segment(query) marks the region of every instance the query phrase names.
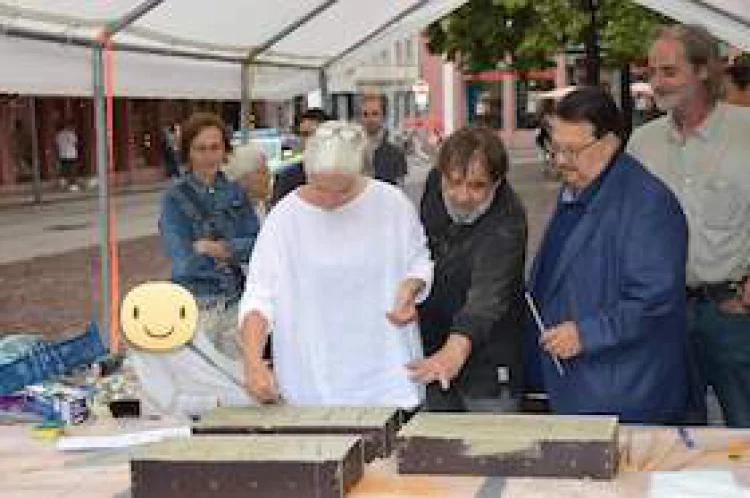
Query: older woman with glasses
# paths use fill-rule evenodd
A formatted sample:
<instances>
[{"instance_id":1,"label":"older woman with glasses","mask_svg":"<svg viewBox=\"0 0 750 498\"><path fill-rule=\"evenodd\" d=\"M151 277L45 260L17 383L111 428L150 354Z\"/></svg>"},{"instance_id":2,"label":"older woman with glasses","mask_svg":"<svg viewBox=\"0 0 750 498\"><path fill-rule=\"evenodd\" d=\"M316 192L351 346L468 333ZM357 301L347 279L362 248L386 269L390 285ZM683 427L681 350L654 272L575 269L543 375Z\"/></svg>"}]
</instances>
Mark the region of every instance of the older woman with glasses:
<instances>
[{"instance_id":1,"label":"older woman with glasses","mask_svg":"<svg viewBox=\"0 0 750 498\"><path fill-rule=\"evenodd\" d=\"M424 233L415 209L399 189L362 175L366 135L359 125L335 121L322 124L311 137L304 157L308 183L283 199L269 215L261 231L250 262L247 285L240 307L246 379L251 395L261 403L281 400L296 405L384 405L414 408L422 399L420 385L410 379L406 365L422 356L416 321L416 304L426 296L431 286L432 267ZM273 373L261 357L267 334L272 333Z\"/></svg>"},{"instance_id":2,"label":"older woman with glasses","mask_svg":"<svg viewBox=\"0 0 750 498\"><path fill-rule=\"evenodd\" d=\"M272 177L265 156L259 146L251 142L234 148L234 150L223 169L228 178L238 183L245 191L249 201L259 219L263 220L266 214L272 186Z\"/></svg>"}]
</instances>

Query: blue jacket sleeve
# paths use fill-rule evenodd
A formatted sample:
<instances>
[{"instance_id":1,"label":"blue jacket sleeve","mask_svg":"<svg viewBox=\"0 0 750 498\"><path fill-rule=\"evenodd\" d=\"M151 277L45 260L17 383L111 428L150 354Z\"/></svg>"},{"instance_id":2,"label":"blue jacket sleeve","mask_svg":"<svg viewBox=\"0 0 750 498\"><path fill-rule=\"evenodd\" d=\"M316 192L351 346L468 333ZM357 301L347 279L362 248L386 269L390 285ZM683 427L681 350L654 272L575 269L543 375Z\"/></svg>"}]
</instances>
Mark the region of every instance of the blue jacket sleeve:
<instances>
[{"instance_id":1,"label":"blue jacket sleeve","mask_svg":"<svg viewBox=\"0 0 750 498\"><path fill-rule=\"evenodd\" d=\"M622 347L638 340L642 335L657 332L665 316L675 312L684 298L687 243L687 228L684 214L675 198L666 193L640 203L640 207L631 220L629 230L624 239L627 244L621 255L622 279L619 290L619 299L596 315L581 318L577 323L584 354L596 354Z\"/></svg>"},{"instance_id":2,"label":"blue jacket sleeve","mask_svg":"<svg viewBox=\"0 0 750 498\"><path fill-rule=\"evenodd\" d=\"M165 253L170 258L172 281L179 282L190 281L204 277L209 278L214 275L214 260L208 256L196 254L193 249L194 238L191 220L180 208L177 200L167 192L162 201L162 207L159 222L159 229Z\"/></svg>"},{"instance_id":3,"label":"blue jacket sleeve","mask_svg":"<svg viewBox=\"0 0 750 498\"><path fill-rule=\"evenodd\" d=\"M247 203L236 221L237 225L236 230L236 236L228 241L229 248L231 255L231 263L239 265L248 263L256 240L259 229L259 220L251 204Z\"/></svg>"}]
</instances>

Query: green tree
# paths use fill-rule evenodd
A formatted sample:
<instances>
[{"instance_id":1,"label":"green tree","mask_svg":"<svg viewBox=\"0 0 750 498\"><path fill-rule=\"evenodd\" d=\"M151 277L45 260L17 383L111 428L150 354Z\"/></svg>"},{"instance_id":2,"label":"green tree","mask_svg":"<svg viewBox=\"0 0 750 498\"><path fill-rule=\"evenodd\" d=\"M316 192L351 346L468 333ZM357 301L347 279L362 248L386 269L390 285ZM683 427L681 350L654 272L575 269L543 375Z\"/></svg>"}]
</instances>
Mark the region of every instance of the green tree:
<instances>
[{"instance_id":1,"label":"green tree","mask_svg":"<svg viewBox=\"0 0 750 498\"><path fill-rule=\"evenodd\" d=\"M470 0L467 4L429 26L426 32L430 52L446 56L449 60L459 63L464 70L471 71L485 70L503 66L508 56L512 58L512 67L517 69L542 68L551 65L551 56L568 47L579 45L583 42L589 23L589 16L580 6L580 0ZM628 0L600 0L599 25L603 62L613 68L645 57L650 31L664 18Z\"/></svg>"},{"instance_id":2,"label":"green tree","mask_svg":"<svg viewBox=\"0 0 750 498\"><path fill-rule=\"evenodd\" d=\"M648 51L651 35L656 26L666 23L674 22L629 0L604 0L601 13L600 30L601 45L605 64L610 67L617 67L644 59Z\"/></svg>"}]
</instances>

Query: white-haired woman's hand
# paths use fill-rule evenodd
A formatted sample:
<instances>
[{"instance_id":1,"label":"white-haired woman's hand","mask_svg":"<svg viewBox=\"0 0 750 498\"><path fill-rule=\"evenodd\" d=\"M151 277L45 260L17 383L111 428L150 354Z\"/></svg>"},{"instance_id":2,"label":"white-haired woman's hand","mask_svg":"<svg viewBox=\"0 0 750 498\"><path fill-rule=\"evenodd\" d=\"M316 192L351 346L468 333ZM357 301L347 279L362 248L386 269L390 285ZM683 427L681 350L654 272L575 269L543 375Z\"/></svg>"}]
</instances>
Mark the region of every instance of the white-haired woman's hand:
<instances>
[{"instance_id":1,"label":"white-haired woman's hand","mask_svg":"<svg viewBox=\"0 0 750 498\"><path fill-rule=\"evenodd\" d=\"M277 403L281 401L281 398L274 375L267 362L262 360L256 361L245 361L245 383L250 394L258 403L263 404Z\"/></svg>"},{"instance_id":2,"label":"white-haired woman's hand","mask_svg":"<svg viewBox=\"0 0 750 498\"><path fill-rule=\"evenodd\" d=\"M412 322L417 319L416 300L417 296L424 286L424 282L420 279L412 278L408 278L401 282L397 290L394 305L391 311L387 312L386 316L390 323L397 326L402 326Z\"/></svg>"}]
</instances>

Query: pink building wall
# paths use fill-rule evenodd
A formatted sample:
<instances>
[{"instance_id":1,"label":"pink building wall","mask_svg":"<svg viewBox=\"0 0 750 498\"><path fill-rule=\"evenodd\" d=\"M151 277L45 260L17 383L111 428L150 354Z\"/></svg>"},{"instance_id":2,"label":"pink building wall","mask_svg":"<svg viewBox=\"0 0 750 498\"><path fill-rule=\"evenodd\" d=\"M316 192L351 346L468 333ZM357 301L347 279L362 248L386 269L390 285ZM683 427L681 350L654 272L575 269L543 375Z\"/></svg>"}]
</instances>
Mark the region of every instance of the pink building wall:
<instances>
[{"instance_id":1,"label":"pink building wall","mask_svg":"<svg viewBox=\"0 0 750 498\"><path fill-rule=\"evenodd\" d=\"M444 117L444 98L443 61L442 57L431 55L427 48L426 38L420 37L419 54L420 77L427 82L430 90L429 97L429 106L426 118L431 125L437 126L442 132L445 128ZM453 104L454 128L458 129L466 124L466 103L465 88L463 84L463 77L459 71L454 70L453 81Z\"/></svg>"}]
</instances>

